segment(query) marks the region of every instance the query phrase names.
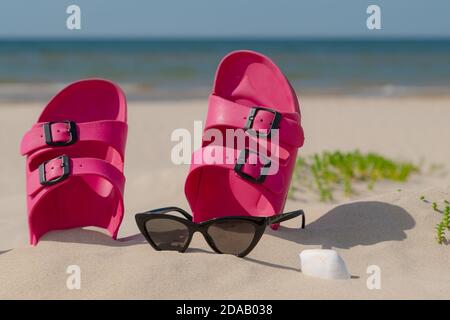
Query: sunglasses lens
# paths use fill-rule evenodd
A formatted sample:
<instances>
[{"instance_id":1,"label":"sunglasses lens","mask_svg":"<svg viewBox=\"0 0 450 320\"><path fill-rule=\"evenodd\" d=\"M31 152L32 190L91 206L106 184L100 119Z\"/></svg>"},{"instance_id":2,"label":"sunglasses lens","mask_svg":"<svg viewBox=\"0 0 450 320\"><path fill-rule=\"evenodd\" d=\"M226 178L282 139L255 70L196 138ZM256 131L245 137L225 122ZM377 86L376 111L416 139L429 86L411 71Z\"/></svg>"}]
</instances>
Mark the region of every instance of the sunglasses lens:
<instances>
[{"instance_id":1,"label":"sunglasses lens","mask_svg":"<svg viewBox=\"0 0 450 320\"><path fill-rule=\"evenodd\" d=\"M228 220L224 221L218 221L212 224L208 229L208 233L219 251L228 254L238 255L246 251L250 246L256 234L256 226L251 222L239 220Z\"/></svg>"},{"instance_id":2,"label":"sunglasses lens","mask_svg":"<svg viewBox=\"0 0 450 320\"><path fill-rule=\"evenodd\" d=\"M148 220L145 224L146 229L151 239L156 245L156 246L162 250L180 250L184 248L189 238L189 232L188 227L184 224L178 221L170 219L158 218L160 219L154 219Z\"/></svg>"}]
</instances>

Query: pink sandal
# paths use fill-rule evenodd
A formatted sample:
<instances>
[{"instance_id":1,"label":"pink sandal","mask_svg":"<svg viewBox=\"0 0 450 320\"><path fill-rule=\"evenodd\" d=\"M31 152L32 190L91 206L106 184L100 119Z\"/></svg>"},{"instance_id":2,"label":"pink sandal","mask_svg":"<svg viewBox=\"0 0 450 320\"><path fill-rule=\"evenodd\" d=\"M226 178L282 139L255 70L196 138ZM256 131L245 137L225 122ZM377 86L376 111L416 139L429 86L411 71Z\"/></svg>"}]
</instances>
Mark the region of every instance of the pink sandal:
<instances>
[{"instance_id":1,"label":"pink sandal","mask_svg":"<svg viewBox=\"0 0 450 320\"><path fill-rule=\"evenodd\" d=\"M26 156L27 201L30 243L36 245L40 237L49 231L89 226L95 226L107 229L115 240L124 214L123 196L125 180L124 173L124 156L127 134L127 111L125 95L119 87L113 83L102 79L90 79L72 83L61 91L48 103L35 124L25 135L21 144L21 154Z\"/></svg>"},{"instance_id":2,"label":"pink sandal","mask_svg":"<svg viewBox=\"0 0 450 320\"><path fill-rule=\"evenodd\" d=\"M233 150L219 143L206 141L204 134L202 148L194 152L190 169L185 185L185 192L196 223L219 217L232 216L272 216L283 212L298 150L303 145L304 137L301 125L299 104L295 93L288 81L277 66L268 58L261 54L250 51L237 51L229 54L221 62L217 71L213 91L210 97L204 133L211 129L219 129L225 137L225 129L245 129L250 139L256 139L259 145L263 139L271 145L270 129L278 129L279 151L277 155L272 154L269 159L264 160L256 151L246 147L242 150ZM269 172L268 165L278 163L278 172ZM222 161L216 161L223 155ZM237 159L243 160L240 165Z\"/></svg>"}]
</instances>

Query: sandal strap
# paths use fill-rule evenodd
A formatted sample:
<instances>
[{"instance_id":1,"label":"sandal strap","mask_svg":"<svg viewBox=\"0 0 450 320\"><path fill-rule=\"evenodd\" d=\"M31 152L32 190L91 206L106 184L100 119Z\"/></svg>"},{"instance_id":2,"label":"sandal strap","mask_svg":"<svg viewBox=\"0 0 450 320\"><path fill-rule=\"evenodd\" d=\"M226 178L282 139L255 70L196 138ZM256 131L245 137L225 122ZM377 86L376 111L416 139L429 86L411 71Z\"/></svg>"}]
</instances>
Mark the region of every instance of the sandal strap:
<instances>
[{"instance_id":1,"label":"sandal strap","mask_svg":"<svg viewBox=\"0 0 450 320\"><path fill-rule=\"evenodd\" d=\"M120 192L123 196L125 182L125 178L122 172L108 162L97 158L71 158L65 155L64 155L42 163L39 168L29 173L27 179L27 194L30 196L35 196L44 189L52 189L67 181L69 181L72 176L77 176L94 175L102 177L111 182Z\"/></svg>"},{"instance_id":2,"label":"sandal strap","mask_svg":"<svg viewBox=\"0 0 450 320\"><path fill-rule=\"evenodd\" d=\"M69 146L80 141L97 141L108 145L117 150L123 159L127 134L127 125L125 122L116 120L103 120L91 122L77 123L70 121L59 121L35 124L24 136L21 143L20 151L22 155L28 155L40 149Z\"/></svg>"},{"instance_id":3,"label":"sandal strap","mask_svg":"<svg viewBox=\"0 0 450 320\"><path fill-rule=\"evenodd\" d=\"M241 179L253 184L263 187L272 193L277 194L283 192L285 185L285 175L286 167L280 164L275 162L276 160L266 158L254 151L248 149L238 150L217 145L209 145L199 149L193 153L190 172L189 176L192 176L193 172L203 168L212 166L234 171L237 179Z\"/></svg>"},{"instance_id":4,"label":"sandal strap","mask_svg":"<svg viewBox=\"0 0 450 320\"><path fill-rule=\"evenodd\" d=\"M205 124L205 130L212 128L223 127L241 128L245 130L250 134L261 132L260 136L265 136L264 132L268 133L272 129L279 129L279 139L281 143L289 145L298 148L302 146L304 141L304 135L303 130L300 124L300 117L298 113L290 113L280 112L276 110L265 107L253 106L247 106L236 103L215 95L210 95L208 112Z\"/></svg>"}]
</instances>

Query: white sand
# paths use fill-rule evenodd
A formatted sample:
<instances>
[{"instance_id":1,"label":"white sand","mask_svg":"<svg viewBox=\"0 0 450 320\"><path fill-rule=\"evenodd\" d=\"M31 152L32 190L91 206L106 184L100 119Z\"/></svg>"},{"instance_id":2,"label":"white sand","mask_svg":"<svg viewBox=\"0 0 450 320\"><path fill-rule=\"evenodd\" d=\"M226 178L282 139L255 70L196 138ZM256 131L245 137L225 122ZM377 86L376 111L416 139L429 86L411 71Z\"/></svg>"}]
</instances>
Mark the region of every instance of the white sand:
<instances>
[{"instance_id":1,"label":"white sand","mask_svg":"<svg viewBox=\"0 0 450 320\"><path fill-rule=\"evenodd\" d=\"M120 233L121 241L113 241L99 229L59 231L47 234L35 248L29 247L24 194L24 160L18 153L20 138L37 117L43 105L18 104L0 105L0 145L1 149L0 186L0 298L247 298L284 298L293 299L316 298L448 298L450 293L450 248L436 243L434 227L441 217L418 198L423 194L430 200L450 199L450 182L446 173L450 168L450 98L393 98L305 97L302 101L303 122L307 139L301 154L333 149L375 151L394 158L425 162L424 173L405 184L384 183L377 185L373 192L364 191L353 199L339 198L334 204L320 204L316 195L307 192L296 194L296 200L289 200L286 209L304 208L307 215L307 230L298 231L299 220L290 221L277 231L268 230L254 251L245 259L224 255L213 254L201 236L196 235L188 253L156 252L139 236L133 213L167 205L177 205L188 209L183 190L187 166L175 166L170 162L171 136L172 129L183 127L192 130L194 120L203 120L206 109L205 101L129 103L130 132L127 148L126 171L126 214ZM338 249L354 278L347 281L327 281L305 277L299 270L298 254L303 249L320 247ZM82 274L81 290L67 290L66 285L68 265L80 265ZM378 265L381 269L381 290L369 290L366 285L368 265ZM445 170L428 173L426 168L431 164L442 164Z\"/></svg>"}]
</instances>

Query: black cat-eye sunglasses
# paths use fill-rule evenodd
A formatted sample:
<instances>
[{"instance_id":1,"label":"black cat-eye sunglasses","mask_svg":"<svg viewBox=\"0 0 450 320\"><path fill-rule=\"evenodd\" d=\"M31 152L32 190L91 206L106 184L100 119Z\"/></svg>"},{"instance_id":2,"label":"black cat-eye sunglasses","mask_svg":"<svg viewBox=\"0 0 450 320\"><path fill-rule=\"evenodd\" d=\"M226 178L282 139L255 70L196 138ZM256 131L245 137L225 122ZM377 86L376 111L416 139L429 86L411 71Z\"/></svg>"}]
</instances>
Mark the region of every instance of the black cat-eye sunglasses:
<instances>
[{"instance_id":1,"label":"black cat-eye sunglasses","mask_svg":"<svg viewBox=\"0 0 450 320\"><path fill-rule=\"evenodd\" d=\"M192 216L182 209L175 207L168 207L149 211L144 213L139 213L135 215L136 222L139 229L151 246L156 250L172 250L183 252L188 248L194 233L201 232L209 245L215 252L223 254L232 254L241 257L243 257L250 253L257 244L264 233L266 226L278 223L301 216L302 220L301 228L305 228L305 216L303 211L299 210L268 217L240 216L232 216L222 217L198 223L192 222ZM184 218L172 214L180 213Z\"/></svg>"}]
</instances>

